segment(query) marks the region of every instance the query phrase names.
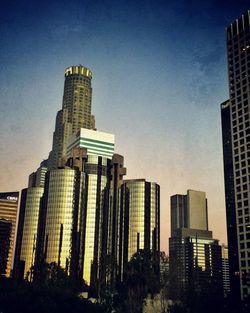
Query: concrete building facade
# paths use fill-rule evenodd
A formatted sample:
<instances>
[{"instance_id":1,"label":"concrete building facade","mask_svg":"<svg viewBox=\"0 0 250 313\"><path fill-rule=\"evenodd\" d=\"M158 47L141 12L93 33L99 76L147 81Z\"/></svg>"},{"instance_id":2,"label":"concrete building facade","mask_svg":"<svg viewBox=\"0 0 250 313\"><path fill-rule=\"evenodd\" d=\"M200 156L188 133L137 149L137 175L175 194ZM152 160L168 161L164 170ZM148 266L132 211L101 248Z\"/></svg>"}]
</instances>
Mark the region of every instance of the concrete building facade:
<instances>
[{"instance_id":1,"label":"concrete building facade","mask_svg":"<svg viewBox=\"0 0 250 313\"><path fill-rule=\"evenodd\" d=\"M250 87L249 83L250 67L250 11L248 11L226 28L227 42L228 72L229 90L229 100L221 104L224 169L228 239L229 261L231 284L232 293L237 297L246 298L250 293L250 222L249 199L250 186L249 182L250 166L249 168L250 156L250 119L249 115L250 97Z\"/></svg>"}]
</instances>

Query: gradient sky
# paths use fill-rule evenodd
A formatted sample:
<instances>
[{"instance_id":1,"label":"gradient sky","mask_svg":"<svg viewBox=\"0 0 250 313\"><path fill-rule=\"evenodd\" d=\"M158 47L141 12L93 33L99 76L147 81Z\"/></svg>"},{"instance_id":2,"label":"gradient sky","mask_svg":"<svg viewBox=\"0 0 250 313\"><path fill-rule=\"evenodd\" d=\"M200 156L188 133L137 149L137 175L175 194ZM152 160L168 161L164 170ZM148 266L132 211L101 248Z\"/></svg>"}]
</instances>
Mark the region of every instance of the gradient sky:
<instances>
[{"instance_id":1,"label":"gradient sky","mask_svg":"<svg viewBox=\"0 0 250 313\"><path fill-rule=\"evenodd\" d=\"M26 187L28 175L38 167L40 162L47 157L51 148L56 112L61 109L65 67L82 64L90 68L93 73L92 85L93 89L92 109L98 130L110 132L116 134L116 152L125 156L128 178L142 178L159 183L161 187L161 248L167 251L170 223L169 196L178 193L186 193L187 188L206 191L208 200L209 226L215 237L226 243L225 212L220 114L220 103L228 98L225 27L250 7L250 1L190 0L152 0L136 1L124 0L18 1L5 0L2 5L0 15L1 34L0 41L0 191L14 191Z\"/></svg>"}]
</instances>

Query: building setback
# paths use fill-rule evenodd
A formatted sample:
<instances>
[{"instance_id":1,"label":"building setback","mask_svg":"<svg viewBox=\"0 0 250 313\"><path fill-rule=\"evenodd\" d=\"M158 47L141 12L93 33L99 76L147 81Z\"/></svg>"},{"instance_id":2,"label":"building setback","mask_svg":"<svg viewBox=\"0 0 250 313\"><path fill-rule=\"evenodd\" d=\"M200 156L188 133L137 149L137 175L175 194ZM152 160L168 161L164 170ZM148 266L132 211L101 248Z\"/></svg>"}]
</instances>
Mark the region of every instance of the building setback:
<instances>
[{"instance_id":1,"label":"building setback","mask_svg":"<svg viewBox=\"0 0 250 313\"><path fill-rule=\"evenodd\" d=\"M5 192L0 194L0 220L2 220L2 228L4 238L2 242L4 245L4 247L0 247L0 249L7 249L8 245L8 253L7 261L5 264L5 268L1 269L2 274L6 276L6 277L10 277L11 273L12 262L14 257L14 248L16 229L17 214L18 208L19 192ZM8 241L6 237L8 232L10 236ZM8 225L4 224L3 223L8 223ZM8 243L7 247L6 245L7 241ZM5 256L6 258L6 253Z\"/></svg>"},{"instance_id":2,"label":"building setback","mask_svg":"<svg viewBox=\"0 0 250 313\"><path fill-rule=\"evenodd\" d=\"M227 39L228 72L229 88L229 100L221 104L222 128L224 167L226 210L228 239L229 264L231 285L231 290L235 297L241 297L242 300L250 294L250 286L249 282L250 278L250 222L249 201L250 183L249 185L250 170L249 166L250 158L250 121L249 116L250 94L250 86L249 82L250 72L250 11L248 11L235 21L226 29Z\"/></svg>"}]
</instances>

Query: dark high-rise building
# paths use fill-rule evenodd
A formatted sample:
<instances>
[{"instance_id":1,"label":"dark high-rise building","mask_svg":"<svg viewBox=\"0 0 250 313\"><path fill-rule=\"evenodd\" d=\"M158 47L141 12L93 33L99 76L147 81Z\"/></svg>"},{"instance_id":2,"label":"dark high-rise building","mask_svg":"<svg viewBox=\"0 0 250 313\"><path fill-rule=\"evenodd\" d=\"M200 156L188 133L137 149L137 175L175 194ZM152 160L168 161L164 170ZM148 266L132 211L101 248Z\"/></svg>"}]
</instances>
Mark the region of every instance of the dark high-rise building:
<instances>
[{"instance_id":1,"label":"dark high-rise building","mask_svg":"<svg viewBox=\"0 0 250 313\"><path fill-rule=\"evenodd\" d=\"M18 208L19 192L3 192L5 193L0 193L0 220L4 220L10 224L12 226L8 226L10 231L10 235L8 243L8 255L6 264L6 268L1 270L3 275L3 270L5 273L5 277L10 277L11 273L12 263L14 256L14 248L16 229L17 214ZM3 239L5 242L7 232L6 227L7 229L6 223L4 226L2 223L2 227L3 233L6 235L3 235L5 239ZM6 249L6 245L5 248L3 249Z\"/></svg>"},{"instance_id":2,"label":"dark high-rise building","mask_svg":"<svg viewBox=\"0 0 250 313\"><path fill-rule=\"evenodd\" d=\"M89 69L81 65L77 66L72 66L65 69L65 79L63 99L62 109L57 113L55 130L53 137L53 143L52 150L49 155L48 166L49 169L55 169L63 163L62 158L67 154L67 148L68 140L79 128L95 129L95 121L94 117L91 113L92 97L92 89L91 84L92 74Z\"/></svg>"},{"instance_id":3,"label":"dark high-rise building","mask_svg":"<svg viewBox=\"0 0 250 313\"><path fill-rule=\"evenodd\" d=\"M240 298L240 281L239 262L238 247L237 224L236 213L235 190L234 172L233 157L232 134L231 121L231 115L230 100L221 103L222 138L223 142L224 177L225 193L226 212L227 230L228 246L229 262L229 267L231 292L235 297Z\"/></svg>"},{"instance_id":4,"label":"dark high-rise building","mask_svg":"<svg viewBox=\"0 0 250 313\"><path fill-rule=\"evenodd\" d=\"M7 265L10 247L10 240L12 228L12 223L9 221L4 219L0 219L0 276L4 276L6 275Z\"/></svg>"},{"instance_id":5,"label":"dark high-rise building","mask_svg":"<svg viewBox=\"0 0 250 313\"><path fill-rule=\"evenodd\" d=\"M172 293L171 298L177 300L187 300L191 291L195 292L198 294L203 290L208 290L212 293L215 290L222 295L223 291L222 264L221 246L219 245L218 240L213 239L212 232L208 230L207 203L205 192L188 190L187 195L175 195L171 197L171 237L169 241L170 290Z\"/></svg>"},{"instance_id":6,"label":"dark high-rise building","mask_svg":"<svg viewBox=\"0 0 250 313\"><path fill-rule=\"evenodd\" d=\"M224 168L227 225L229 258L229 263L231 286L231 290L236 298L240 293L242 300L250 294L250 229L249 194L250 190L249 178L250 170L249 166L250 158L250 121L249 117L250 95L250 86L249 82L250 72L250 11L248 11L237 19L226 29L227 37L228 72L229 86L229 100L221 104Z\"/></svg>"}]
</instances>

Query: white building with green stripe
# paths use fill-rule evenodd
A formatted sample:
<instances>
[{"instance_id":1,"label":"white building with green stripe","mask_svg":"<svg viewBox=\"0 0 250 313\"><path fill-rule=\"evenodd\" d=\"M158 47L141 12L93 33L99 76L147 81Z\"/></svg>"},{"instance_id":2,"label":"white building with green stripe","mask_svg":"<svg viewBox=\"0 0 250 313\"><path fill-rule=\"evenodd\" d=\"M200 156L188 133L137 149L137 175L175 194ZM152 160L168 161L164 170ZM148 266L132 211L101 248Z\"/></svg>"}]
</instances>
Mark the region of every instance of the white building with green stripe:
<instances>
[{"instance_id":1,"label":"white building with green stripe","mask_svg":"<svg viewBox=\"0 0 250 313\"><path fill-rule=\"evenodd\" d=\"M69 156L72 149L76 147L85 148L87 149L87 154L90 155L96 155L104 157L111 159L114 153L115 142L115 138L114 134L87 129L83 128L80 129L80 130L69 139L67 149L67 156Z\"/></svg>"}]
</instances>

